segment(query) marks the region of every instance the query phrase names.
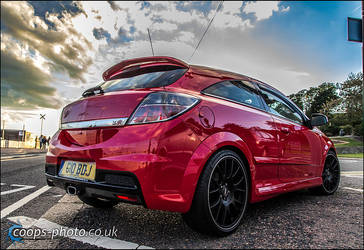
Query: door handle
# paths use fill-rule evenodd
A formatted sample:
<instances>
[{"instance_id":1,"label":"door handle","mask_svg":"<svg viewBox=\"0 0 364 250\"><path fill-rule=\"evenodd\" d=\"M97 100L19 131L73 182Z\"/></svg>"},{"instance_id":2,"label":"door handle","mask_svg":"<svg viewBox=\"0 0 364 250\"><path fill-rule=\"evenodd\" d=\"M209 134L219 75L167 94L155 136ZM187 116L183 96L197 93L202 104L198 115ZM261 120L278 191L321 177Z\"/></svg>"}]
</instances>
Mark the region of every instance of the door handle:
<instances>
[{"instance_id":1,"label":"door handle","mask_svg":"<svg viewBox=\"0 0 364 250\"><path fill-rule=\"evenodd\" d=\"M279 130L283 133L288 134L290 133L290 129L286 127L283 127Z\"/></svg>"}]
</instances>

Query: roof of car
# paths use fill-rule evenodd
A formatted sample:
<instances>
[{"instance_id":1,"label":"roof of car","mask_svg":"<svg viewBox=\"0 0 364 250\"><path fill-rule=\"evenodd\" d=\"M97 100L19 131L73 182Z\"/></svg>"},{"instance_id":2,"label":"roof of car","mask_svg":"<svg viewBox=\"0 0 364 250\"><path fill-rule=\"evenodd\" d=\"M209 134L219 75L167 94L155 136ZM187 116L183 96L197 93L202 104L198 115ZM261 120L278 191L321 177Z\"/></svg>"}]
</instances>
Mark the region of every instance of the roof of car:
<instances>
[{"instance_id":1,"label":"roof of car","mask_svg":"<svg viewBox=\"0 0 364 250\"><path fill-rule=\"evenodd\" d=\"M282 92L271 86L261 81L248 76L228 71L213 68L199 65L189 65L189 68L192 73L202 75L209 77L214 77L222 79L232 79L243 80L252 81L259 85L277 92L285 96Z\"/></svg>"},{"instance_id":2,"label":"roof of car","mask_svg":"<svg viewBox=\"0 0 364 250\"><path fill-rule=\"evenodd\" d=\"M219 78L225 78L244 79L250 79L247 76L236 73L218 69L205 66L197 65L189 65L189 67L192 72L192 73L205 75L207 76Z\"/></svg>"},{"instance_id":3,"label":"roof of car","mask_svg":"<svg viewBox=\"0 0 364 250\"><path fill-rule=\"evenodd\" d=\"M170 65L179 66L177 67L187 68L190 73L211 78L217 78L222 80L220 81L232 79L252 81L261 86L263 86L272 90L278 92L283 95L280 91L265 83L253 78L241 74L199 65L190 65L178 59L172 57L166 56L154 56L152 57L146 57L136 58L125 60L113 66L104 72L103 75L104 80L109 80L116 76L120 76L123 74L129 74L133 69L137 69L154 66ZM189 87L196 89L203 89L208 86L214 83L214 81L208 81L208 82L190 85Z\"/></svg>"}]
</instances>

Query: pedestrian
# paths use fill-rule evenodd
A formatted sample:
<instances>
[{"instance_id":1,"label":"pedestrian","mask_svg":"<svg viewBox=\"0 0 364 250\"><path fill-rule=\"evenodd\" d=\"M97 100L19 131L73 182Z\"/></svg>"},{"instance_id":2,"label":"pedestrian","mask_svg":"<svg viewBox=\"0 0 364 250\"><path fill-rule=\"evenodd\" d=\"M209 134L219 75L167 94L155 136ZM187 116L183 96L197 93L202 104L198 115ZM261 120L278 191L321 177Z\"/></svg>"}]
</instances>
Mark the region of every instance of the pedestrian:
<instances>
[{"instance_id":1,"label":"pedestrian","mask_svg":"<svg viewBox=\"0 0 364 250\"><path fill-rule=\"evenodd\" d=\"M344 136L345 134L345 132L343 128L341 128L339 132L340 137L341 136Z\"/></svg>"},{"instance_id":2,"label":"pedestrian","mask_svg":"<svg viewBox=\"0 0 364 250\"><path fill-rule=\"evenodd\" d=\"M51 140L50 135L47 140L47 146L49 146L50 138Z\"/></svg>"},{"instance_id":3,"label":"pedestrian","mask_svg":"<svg viewBox=\"0 0 364 250\"><path fill-rule=\"evenodd\" d=\"M42 138L43 140L43 135L40 135L39 140L40 145L40 149L42 149L43 145L43 141Z\"/></svg>"},{"instance_id":4,"label":"pedestrian","mask_svg":"<svg viewBox=\"0 0 364 250\"><path fill-rule=\"evenodd\" d=\"M42 147L43 145L42 149L45 149L46 147L47 140L45 136L43 136L42 141Z\"/></svg>"},{"instance_id":5,"label":"pedestrian","mask_svg":"<svg viewBox=\"0 0 364 250\"><path fill-rule=\"evenodd\" d=\"M35 150L37 147L38 141L38 137L36 135L35 140Z\"/></svg>"}]
</instances>

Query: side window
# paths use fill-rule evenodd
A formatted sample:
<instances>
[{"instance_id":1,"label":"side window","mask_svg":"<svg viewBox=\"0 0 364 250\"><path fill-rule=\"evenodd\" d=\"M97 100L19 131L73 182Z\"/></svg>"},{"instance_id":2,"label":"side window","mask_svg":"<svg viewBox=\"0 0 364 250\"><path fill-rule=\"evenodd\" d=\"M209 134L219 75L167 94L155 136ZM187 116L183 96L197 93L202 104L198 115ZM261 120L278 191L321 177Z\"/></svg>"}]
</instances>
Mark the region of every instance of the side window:
<instances>
[{"instance_id":1,"label":"side window","mask_svg":"<svg viewBox=\"0 0 364 250\"><path fill-rule=\"evenodd\" d=\"M303 124L303 122L302 118L299 113L298 113L286 103L283 99L276 95L271 93L264 90L262 90L262 94L263 98L267 105L271 113L279 116L284 117L290 120Z\"/></svg>"},{"instance_id":2,"label":"side window","mask_svg":"<svg viewBox=\"0 0 364 250\"><path fill-rule=\"evenodd\" d=\"M259 96L256 92L254 85L252 83L243 81L224 81L215 84L205 89L203 93L209 94L238 102L244 104L259 108L262 108L262 105L260 101Z\"/></svg>"}]
</instances>

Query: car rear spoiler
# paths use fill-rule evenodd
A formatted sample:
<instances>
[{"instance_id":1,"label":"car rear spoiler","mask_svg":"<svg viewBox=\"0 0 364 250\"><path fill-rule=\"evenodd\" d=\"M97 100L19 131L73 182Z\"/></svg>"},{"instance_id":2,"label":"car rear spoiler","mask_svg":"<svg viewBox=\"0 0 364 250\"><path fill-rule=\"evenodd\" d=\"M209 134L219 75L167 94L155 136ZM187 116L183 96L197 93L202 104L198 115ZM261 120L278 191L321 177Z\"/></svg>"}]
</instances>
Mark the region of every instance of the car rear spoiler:
<instances>
[{"instance_id":1,"label":"car rear spoiler","mask_svg":"<svg viewBox=\"0 0 364 250\"><path fill-rule=\"evenodd\" d=\"M160 56L157 56L153 57L145 57L126 60L123 61L113 66L104 72L102 76L105 81L112 79L114 77L123 73L131 72L131 71L154 66L160 66L164 65L173 66L178 66L182 68L189 68L189 65L182 61L172 57Z\"/></svg>"}]
</instances>

